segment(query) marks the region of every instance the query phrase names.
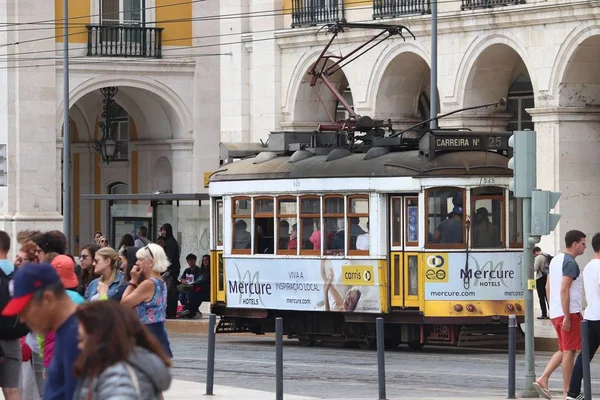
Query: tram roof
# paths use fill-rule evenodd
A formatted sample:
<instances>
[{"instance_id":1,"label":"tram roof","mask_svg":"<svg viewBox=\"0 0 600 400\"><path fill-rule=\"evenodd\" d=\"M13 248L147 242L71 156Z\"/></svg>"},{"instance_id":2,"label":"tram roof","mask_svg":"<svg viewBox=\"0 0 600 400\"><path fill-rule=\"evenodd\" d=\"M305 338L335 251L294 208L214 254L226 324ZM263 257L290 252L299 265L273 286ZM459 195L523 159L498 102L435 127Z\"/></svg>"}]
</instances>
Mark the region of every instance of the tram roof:
<instances>
[{"instance_id":1,"label":"tram roof","mask_svg":"<svg viewBox=\"0 0 600 400\"><path fill-rule=\"evenodd\" d=\"M373 148L365 153L352 153L345 149L335 149L324 155L316 155L307 150L299 150L290 155L279 155L274 152L265 151L255 156L224 165L211 176L210 182L245 180L285 179L321 178L392 177L508 176L512 176L512 170L507 167L508 158L498 153L483 151L457 151L439 154L432 160L420 155L418 150L394 152L384 148Z\"/></svg>"}]
</instances>

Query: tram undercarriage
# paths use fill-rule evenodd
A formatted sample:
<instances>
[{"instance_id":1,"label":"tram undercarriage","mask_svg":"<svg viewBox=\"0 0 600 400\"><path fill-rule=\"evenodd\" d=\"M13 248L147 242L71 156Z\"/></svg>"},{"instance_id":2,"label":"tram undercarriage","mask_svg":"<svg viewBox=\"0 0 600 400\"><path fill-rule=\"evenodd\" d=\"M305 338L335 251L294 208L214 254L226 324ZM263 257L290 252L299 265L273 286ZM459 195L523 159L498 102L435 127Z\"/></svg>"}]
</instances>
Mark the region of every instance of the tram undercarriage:
<instances>
[{"instance_id":1,"label":"tram undercarriage","mask_svg":"<svg viewBox=\"0 0 600 400\"><path fill-rule=\"evenodd\" d=\"M247 333L262 334L275 332L275 317L282 317L284 321L284 334L291 339L298 339L301 345L310 346L326 343L340 343L347 347L357 347L365 349L375 348L376 341L375 318L382 315L351 314L308 312L266 311L266 317L243 316L231 316L233 310L212 310L222 315L217 327L217 333ZM385 345L386 349L392 349L406 343L411 349L419 349L426 345L437 345L486 348L505 347L508 341L507 317L455 318L425 318L417 311L402 311L384 315ZM522 340L522 335L518 335L518 340ZM518 321L522 322L521 316Z\"/></svg>"}]
</instances>

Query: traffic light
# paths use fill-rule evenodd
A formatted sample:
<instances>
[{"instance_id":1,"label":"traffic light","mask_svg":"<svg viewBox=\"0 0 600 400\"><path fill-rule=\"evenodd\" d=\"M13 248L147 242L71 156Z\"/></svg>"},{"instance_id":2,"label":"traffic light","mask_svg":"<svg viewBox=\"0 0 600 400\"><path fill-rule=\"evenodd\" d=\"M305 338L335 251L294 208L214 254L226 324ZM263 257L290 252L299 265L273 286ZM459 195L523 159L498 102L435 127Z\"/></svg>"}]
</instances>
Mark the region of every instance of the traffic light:
<instances>
[{"instance_id":1,"label":"traffic light","mask_svg":"<svg viewBox=\"0 0 600 400\"><path fill-rule=\"evenodd\" d=\"M561 192L554 192L542 190L534 190L532 193L532 210L531 231L531 235L538 236L547 235L556 228L561 216L560 214L552 214L550 212L556 205L561 196Z\"/></svg>"},{"instance_id":2,"label":"traffic light","mask_svg":"<svg viewBox=\"0 0 600 400\"><path fill-rule=\"evenodd\" d=\"M509 184L509 188L513 193L515 197L520 198L530 197L536 183L536 135L535 131L514 131L512 136L508 139L508 145L513 148L513 155L508 164L508 168L513 169L513 178Z\"/></svg>"}]
</instances>

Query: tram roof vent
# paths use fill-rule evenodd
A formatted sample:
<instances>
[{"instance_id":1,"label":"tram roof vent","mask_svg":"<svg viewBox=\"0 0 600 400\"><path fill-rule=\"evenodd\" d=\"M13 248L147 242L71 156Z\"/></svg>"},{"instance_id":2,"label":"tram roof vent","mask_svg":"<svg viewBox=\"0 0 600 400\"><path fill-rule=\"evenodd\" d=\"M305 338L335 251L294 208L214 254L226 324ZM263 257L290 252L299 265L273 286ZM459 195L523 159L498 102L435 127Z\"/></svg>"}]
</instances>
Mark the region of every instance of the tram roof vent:
<instances>
[{"instance_id":1,"label":"tram roof vent","mask_svg":"<svg viewBox=\"0 0 600 400\"><path fill-rule=\"evenodd\" d=\"M276 153L274 152L260 152L255 158L253 162L255 165L263 163L267 161L269 161L278 157Z\"/></svg>"},{"instance_id":2,"label":"tram roof vent","mask_svg":"<svg viewBox=\"0 0 600 400\"><path fill-rule=\"evenodd\" d=\"M307 150L299 150L295 152L294 152L288 161L290 163L294 163L308 158L313 156L314 154L311 152Z\"/></svg>"},{"instance_id":3,"label":"tram roof vent","mask_svg":"<svg viewBox=\"0 0 600 400\"><path fill-rule=\"evenodd\" d=\"M389 153L390 151L388 148L384 147L371 147L367 152L364 157L364 161L376 158Z\"/></svg>"},{"instance_id":4,"label":"tram roof vent","mask_svg":"<svg viewBox=\"0 0 600 400\"><path fill-rule=\"evenodd\" d=\"M343 149L337 148L337 149L330 150L332 151L327 155L326 161L332 161L337 160L350 155L353 154L347 149Z\"/></svg>"}]
</instances>

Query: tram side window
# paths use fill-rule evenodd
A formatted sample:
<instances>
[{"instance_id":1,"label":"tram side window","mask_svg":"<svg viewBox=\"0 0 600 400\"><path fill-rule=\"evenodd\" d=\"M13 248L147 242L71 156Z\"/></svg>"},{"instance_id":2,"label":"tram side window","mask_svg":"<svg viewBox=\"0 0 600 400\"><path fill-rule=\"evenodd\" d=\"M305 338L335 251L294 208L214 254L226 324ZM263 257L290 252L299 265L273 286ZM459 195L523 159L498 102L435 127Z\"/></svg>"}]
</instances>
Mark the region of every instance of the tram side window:
<instances>
[{"instance_id":1,"label":"tram side window","mask_svg":"<svg viewBox=\"0 0 600 400\"><path fill-rule=\"evenodd\" d=\"M473 248L503 248L504 206L504 192L502 188L488 187L480 188L472 189L471 194L471 210L472 215L471 238Z\"/></svg>"},{"instance_id":2,"label":"tram side window","mask_svg":"<svg viewBox=\"0 0 600 400\"><path fill-rule=\"evenodd\" d=\"M223 244L223 201L221 200L217 200L215 204L216 210L216 222L215 220L216 228L215 226L216 232L217 246L222 246Z\"/></svg>"},{"instance_id":3,"label":"tram side window","mask_svg":"<svg viewBox=\"0 0 600 400\"><path fill-rule=\"evenodd\" d=\"M450 247L459 248L464 247L465 242L464 237L465 227L464 204L465 190L458 188L433 188L426 191L427 207L427 218L426 222L427 226L427 245L435 247Z\"/></svg>"},{"instance_id":4,"label":"tram side window","mask_svg":"<svg viewBox=\"0 0 600 400\"><path fill-rule=\"evenodd\" d=\"M324 216L325 234L324 246L325 250L324 254L331 255L343 255L345 250L345 237L344 214L344 206L345 202L343 196L328 196L324 198L324 205L323 212Z\"/></svg>"},{"instance_id":5,"label":"tram side window","mask_svg":"<svg viewBox=\"0 0 600 400\"><path fill-rule=\"evenodd\" d=\"M277 218L278 228L278 241L277 250L278 254L297 254L298 243L298 239L297 235L298 231L297 220L297 199L294 197L278 198Z\"/></svg>"},{"instance_id":6,"label":"tram side window","mask_svg":"<svg viewBox=\"0 0 600 400\"><path fill-rule=\"evenodd\" d=\"M260 198L255 198L254 210L255 224L254 248L255 254L274 254L274 241L275 237L274 222L274 202L273 198L258 197Z\"/></svg>"},{"instance_id":7,"label":"tram side window","mask_svg":"<svg viewBox=\"0 0 600 400\"><path fill-rule=\"evenodd\" d=\"M247 197L232 198L233 206L232 220L233 226L233 241L232 252L240 254L250 254L251 238L250 230L251 224L251 200Z\"/></svg>"},{"instance_id":8,"label":"tram side window","mask_svg":"<svg viewBox=\"0 0 600 400\"><path fill-rule=\"evenodd\" d=\"M349 249L349 254L369 254L369 200L367 195L357 195L348 197L348 219L347 224L349 231L348 237L349 241L348 247Z\"/></svg>"},{"instance_id":9,"label":"tram side window","mask_svg":"<svg viewBox=\"0 0 600 400\"><path fill-rule=\"evenodd\" d=\"M509 226L509 246L512 248L519 248L523 247L523 228L522 224L523 216L523 208L522 199L514 198L511 192L509 199L509 216L508 220Z\"/></svg>"},{"instance_id":10,"label":"tram side window","mask_svg":"<svg viewBox=\"0 0 600 400\"><path fill-rule=\"evenodd\" d=\"M320 198L316 196L309 196L300 198L300 239L301 243L300 250L301 254L320 254L321 246L321 234L320 217L321 213Z\"/></svg>"}]
</instances>

